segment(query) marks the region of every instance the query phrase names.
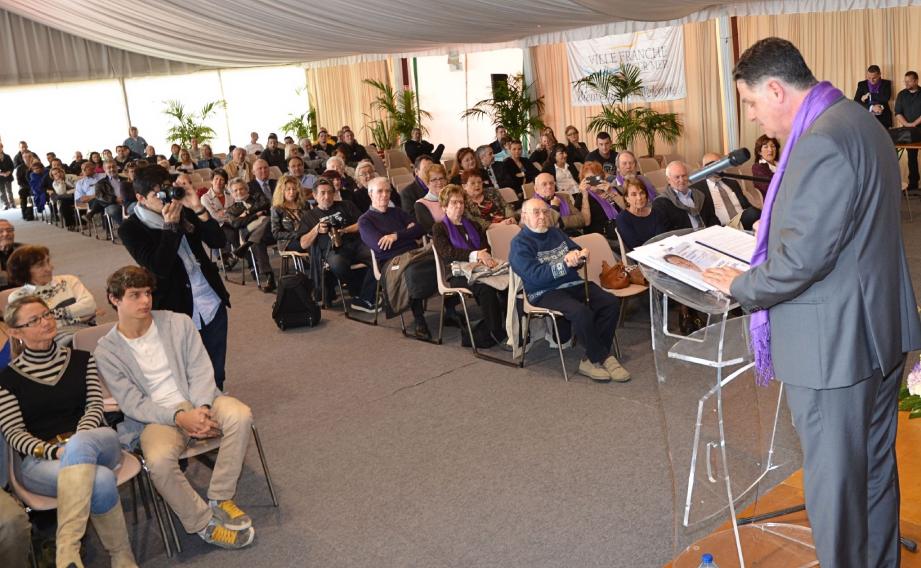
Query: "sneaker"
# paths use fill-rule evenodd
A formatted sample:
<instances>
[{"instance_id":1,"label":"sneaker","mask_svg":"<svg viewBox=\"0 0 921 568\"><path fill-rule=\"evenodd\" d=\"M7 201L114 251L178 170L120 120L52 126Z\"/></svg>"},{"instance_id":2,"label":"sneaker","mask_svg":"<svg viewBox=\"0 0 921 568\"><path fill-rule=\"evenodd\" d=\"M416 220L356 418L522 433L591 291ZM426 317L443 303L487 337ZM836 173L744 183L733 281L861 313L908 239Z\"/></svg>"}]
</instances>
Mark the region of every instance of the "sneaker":
<instances>
[{"instance_id":1,"label":"sneaker","mask_svg":"<svg viewBox=\"0 0 921 568\"><path fill-rule=\"evenodd\" d=\"M367 300L359 298L354 298L350 300L349 305L350 309L352 309L363 312L371 314L375 313L375 311L373 303Z\"/></svg>"},{"instance_id":2,"label":"sneaker","mask_svg":"<svg viewBox=\"0 0 921 568\"><path fill-rule=\"evenodd\" d=\"M611 379L617 382L628 382L631 378L630 374L619 362L612 354L602 363L603 367L609 374Z\"/></svg>"},{"instance_id":3,"label":"sneaker","mask_svg":"<svg viewBox=\"0 0 921 568\"><path fill-rule=\"evenodd\" d=\"M239 531L232 530L225 527L220 524L217 519L213 518L203 530L197 534L206 542L225 549L238 549L243 548L249 545L253 542L255 534L252 527Z\"/></svg>"},{"instance_id":4,"label":"sneaker","mask_svg":"<svg viewBox=\"0 0 921 568\"><path fill-rule=\"evenodd\" d=\"M245 513L231 500L219 501L208 500L211 508L214 518L224 527L230 530L237 531L241 531L252 527L252 519Z\"/></svg>"},{"instance_id":5,"label":"sneaker","mask_svg":"<svg viewBox=\"0 0 921 568\"><path fill-rule=\"evenodd\" d=\"M603 366L593 363L587 359L582 359L579 365L578 372L596 382L611 382L611 376Z\"/></svg>"}]
</instances>

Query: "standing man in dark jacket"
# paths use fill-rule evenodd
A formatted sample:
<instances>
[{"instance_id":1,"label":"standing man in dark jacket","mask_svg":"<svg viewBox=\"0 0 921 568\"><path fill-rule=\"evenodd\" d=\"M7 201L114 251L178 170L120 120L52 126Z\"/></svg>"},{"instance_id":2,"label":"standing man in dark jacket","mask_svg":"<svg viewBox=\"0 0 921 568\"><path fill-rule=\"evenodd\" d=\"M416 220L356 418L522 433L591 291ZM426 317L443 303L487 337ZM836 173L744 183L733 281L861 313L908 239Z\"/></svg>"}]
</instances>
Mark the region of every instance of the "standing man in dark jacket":
<instances>
[{"instance_id":1,"label":"standing man in dark jacket","mask_svg":"<svg viewBox=\"0 0 921 568\"><path fill-rule=\"evenodd\" d=\"M918 74L914 71L907 71L904 77L905 88L897 94L895 105L895 127L915 127L921 124L921 90L918 83ZM906 153L908 166L908 184L906 189L914 191L919 189L919 180L918 149L908 149Z\"/></svg>"},{"instance_id":2,"label":"standing man in dark jacket","mask_svg":"<svg viewBox=\"0 0 921 568\"><path fill-rule=\"evenodd\" d=\"M872 113L885 128L892 128L892 117L889 102L892 97L892 85L890 80L881 79L881 71L878 65L870 65L866 73L866 80L858 82L857 89L853 100Z\"/></svg>"},{"instance_id":3,"label":"standing man in dark jacket","mask_svg":"<svg viewBox=\"0 0 921 568\"><path fill-rule=\"evenodd\" d=\"M14 165L11 157L3 152L3 144L0 142L0 200L2 200L4 210L14 207L14 200L12 192L12 188Z\"/></svg>"},{"instance_id":4,"label":"standing man in dark jacket","mask_svg":"<svg viewBox=\"0 0 921 568\"><path fill-rule=\"evenodd\" d=\"M138 264L150 270L158 278L154 296L154 308L182 313L191 317L200 334L214 369L216 386L223 391L227 340L229 296L216 267L205 252L203 243L213 249L220 249L226 246L226 238L217 221L211 218L195 192L187 192L181 200L163 200L170 194L170 174L162 166L150 165L137 171L133 185L138 202L134 212L118 229L118 233L127 250Z\"/></svg>"}]
</instances>

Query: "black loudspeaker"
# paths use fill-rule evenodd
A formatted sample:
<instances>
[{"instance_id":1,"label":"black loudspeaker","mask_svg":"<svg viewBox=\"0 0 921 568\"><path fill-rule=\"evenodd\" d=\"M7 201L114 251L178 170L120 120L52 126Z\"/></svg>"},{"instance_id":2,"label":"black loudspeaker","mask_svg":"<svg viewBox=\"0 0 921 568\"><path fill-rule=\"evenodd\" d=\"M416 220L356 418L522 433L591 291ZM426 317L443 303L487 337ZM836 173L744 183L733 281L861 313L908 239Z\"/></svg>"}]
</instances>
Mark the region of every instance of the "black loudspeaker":
<instances>
[{"instance_id":1,"label":"black loudspeaker","mask_svg":"<svg viewBox=\"0 0 921 568\"><path fill-rule=\"evenodd\" d=\"M501 87L507 87L508 83L508 74L491 74L491 87L492 93L494 98L498 96L498 92Z\"/></svg>"}]
</instances>

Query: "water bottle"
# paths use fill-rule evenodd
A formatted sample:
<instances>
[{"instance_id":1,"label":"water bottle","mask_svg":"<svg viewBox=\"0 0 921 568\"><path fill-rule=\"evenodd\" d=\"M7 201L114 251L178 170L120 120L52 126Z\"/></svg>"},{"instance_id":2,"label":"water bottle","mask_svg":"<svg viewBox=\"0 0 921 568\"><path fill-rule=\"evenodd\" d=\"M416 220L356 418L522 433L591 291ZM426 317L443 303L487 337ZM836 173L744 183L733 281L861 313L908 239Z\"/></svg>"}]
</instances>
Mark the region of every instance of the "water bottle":
<instances>
[{"instance_id":1,"label":"water bottle","mask_svg":"<svg viewBox=\"0 0 921 568\"><path fill-rule=\"evenodd\" d=\"M714 563L712 554L706 553L702 555L701 562L697 568L718 568L718 566Z\"/></svg>"}]
</instances>

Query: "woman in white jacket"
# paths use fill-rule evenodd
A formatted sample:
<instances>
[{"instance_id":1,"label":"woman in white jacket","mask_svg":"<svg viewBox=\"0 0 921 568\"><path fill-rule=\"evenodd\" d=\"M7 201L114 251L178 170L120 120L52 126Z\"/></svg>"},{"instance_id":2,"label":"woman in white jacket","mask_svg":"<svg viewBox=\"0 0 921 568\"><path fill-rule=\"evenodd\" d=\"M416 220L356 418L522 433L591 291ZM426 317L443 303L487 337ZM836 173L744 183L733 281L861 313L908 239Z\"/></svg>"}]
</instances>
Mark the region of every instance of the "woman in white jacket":
<instances>
[{"instance_id":1,"label":"woman in white jacket","mask_svg":"<svg viewBox=\"0 0 921 568\"><path fill-rule=\"evenodd\" d=\"M45 301L54 314L59 329L54 341L59 345L69 345L75 332L94 323L97 305L91 293L75 275L54 275L48 248L43 246L25 245L16 250L9 258L7 268L11 282L22 285L9 296L9 302L28 295L35 295Z\"/></svg>"}]
</instances>

